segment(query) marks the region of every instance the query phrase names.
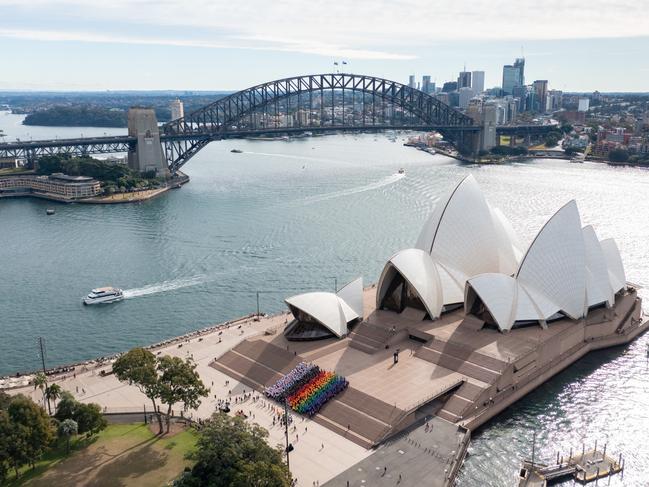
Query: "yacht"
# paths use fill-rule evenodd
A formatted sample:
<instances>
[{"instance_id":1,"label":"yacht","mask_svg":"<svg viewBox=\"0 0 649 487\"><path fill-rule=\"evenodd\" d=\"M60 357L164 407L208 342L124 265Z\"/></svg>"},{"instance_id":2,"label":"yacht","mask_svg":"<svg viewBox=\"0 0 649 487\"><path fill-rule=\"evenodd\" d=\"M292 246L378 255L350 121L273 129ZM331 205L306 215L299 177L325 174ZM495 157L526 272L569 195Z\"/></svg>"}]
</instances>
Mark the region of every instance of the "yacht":
<instances>
[{"instance_id":1,"label":"yacht","mask_svg":"<svg viewBox=\"0 0 649 487\"><path fill-rule=\"evenodd\" d=\"M123 292L120 288L106 287L93 289L83 300L84 304L86 305L107 303L111 303L123 300L124 298Z\"/></svg>"}]
</instances>

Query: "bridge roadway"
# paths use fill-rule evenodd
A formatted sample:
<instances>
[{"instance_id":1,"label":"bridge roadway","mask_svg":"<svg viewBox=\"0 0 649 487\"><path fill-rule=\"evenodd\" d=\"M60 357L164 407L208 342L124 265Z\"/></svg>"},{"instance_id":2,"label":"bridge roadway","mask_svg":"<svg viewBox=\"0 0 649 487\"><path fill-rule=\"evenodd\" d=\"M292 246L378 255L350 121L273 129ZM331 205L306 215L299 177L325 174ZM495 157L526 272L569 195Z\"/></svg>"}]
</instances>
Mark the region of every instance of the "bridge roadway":
<instances>
[{"instance_id":1,"label":"bridge roadway","mask_svg":"<svg viewBox=\"0 0 649 487\"><path fill-rule=\"evenodd\" d=\"M137 138L126 135L111 136L21 141L0 143L0 158L18 158L30 160L47 155L66 154L78 156L91 154L114 153L121 153L134 150L137 143ZM348 126L298 127L249 130L231 130L216 132L205 132L195 131L190 134L169 135L161 134L160 139L162 143L172 143L176 141L204 141L208 142L226 139L233 139L267 135L304 133L305 132L319 133L334 132L371 132L387 130L404 130L427 131L436 130L442 132L449 130L457 130L457 127L447 126L397 125L367 126L350 125ZM505 126L497 127L497 135L539 135L552 130L555 126L547 125L526 125L522 126ZM480 131L480 126L470 126L460 129L469 132Z\"/></svg>"}]
</instances>

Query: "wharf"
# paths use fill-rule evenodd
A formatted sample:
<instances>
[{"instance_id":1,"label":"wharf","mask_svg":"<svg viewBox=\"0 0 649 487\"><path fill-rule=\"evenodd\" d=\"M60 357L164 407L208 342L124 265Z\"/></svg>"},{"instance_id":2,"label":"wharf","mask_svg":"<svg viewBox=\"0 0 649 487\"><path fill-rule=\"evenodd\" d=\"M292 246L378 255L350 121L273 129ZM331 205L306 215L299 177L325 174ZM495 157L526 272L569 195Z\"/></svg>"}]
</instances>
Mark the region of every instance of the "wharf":
<instances>
[{"instance_id":1,"label":"wharf","mask_svg":"<svg viewBox=\"0 0 649 487\"><path fill-rule=\"evenodd\" d=\"M569 456L564 462L564 457L559 458L556 464L551 465L525 460L520 471L518 487L545 487L564 480L570 477L581 484L585 484L620 473L624 468L624 462L621 456L617 459L606 455L606 447L602 452L595 449L590 451L584 451L578 456Z\"/></svg>"}]
</instances>

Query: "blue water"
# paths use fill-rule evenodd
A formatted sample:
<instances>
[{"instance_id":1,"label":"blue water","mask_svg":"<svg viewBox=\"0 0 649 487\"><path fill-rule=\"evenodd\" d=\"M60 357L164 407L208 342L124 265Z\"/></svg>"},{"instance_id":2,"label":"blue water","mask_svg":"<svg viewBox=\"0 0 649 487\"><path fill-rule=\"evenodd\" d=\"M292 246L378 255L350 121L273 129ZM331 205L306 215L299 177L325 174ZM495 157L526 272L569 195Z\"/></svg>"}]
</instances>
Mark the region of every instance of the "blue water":
<instances>
[{"instance_id":1,"label":"blue water","mask_svg":"<svg viewBox=\"0 0 649 487\"><path fill-rule=\"evenodd\" d=\"M544 221L567 200L576 197L584 224L593 223L600 237L616 237L625 262L628 280L649 286L649 199L649 173L645 170L551 161L480 167L460 165L454 160L402 147L402 133L395 144L382 135L335 135L283 142L229 141L211 143L183 168L192 181L182 188L142 204L97 206L61 205L30 199L0 200L0 374L38 367L36 336L45 337L49 366L94 357L149 343L255 311L256 291L260 291L262 312L283 310L283 298L307 290L327 290L363 274L366 283L375 282L387 257L401 248L412 245L436 198L468 173L473 173L491 202L503 210L524 242L529 242ZM532 431L538 430L537 452L549 460L558 449L580 448L582 440L608 442L609 451L626 455L627 469L624 480L613 478L611 485L647 486L641 474L649 471L649 443L642 439L649 422L649 381L646 336L627 347L592 354L515 405L475 435L459 486L514 486L519 458L531 453ZM0 127L11 137L47 137L103 134L107 129L34 127L20 126L21 117L0 112ZM114 285L126 290L127 300L110 306L84 307L80 300L93 286ZM55 216L45 216L46 207L56 207ZM406 170L405 177L396 173L401 166ZM245 153L231 154L232 147Z\"/></svg>"}]
</instances>

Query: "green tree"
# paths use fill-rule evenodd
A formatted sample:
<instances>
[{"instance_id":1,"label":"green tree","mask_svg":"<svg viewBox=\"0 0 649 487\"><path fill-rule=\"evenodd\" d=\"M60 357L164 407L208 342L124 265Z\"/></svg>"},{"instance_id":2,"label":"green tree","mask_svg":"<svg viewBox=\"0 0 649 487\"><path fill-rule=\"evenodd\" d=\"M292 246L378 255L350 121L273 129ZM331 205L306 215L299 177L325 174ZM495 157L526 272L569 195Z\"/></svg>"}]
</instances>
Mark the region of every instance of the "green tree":
<instances>
[{"instance_id":1,"label":"green tree","mask_svg":"<svg viewBox=\"0 0 649 487\"><path fill-rule=\"evenodd\" d=\"M87 436L91 436L106 428L107 424L106 420L102 415L100 406L97 404L93 404L77 403L77 405L73 419L78 423L78 431L80 434L87 433Z\"/></svg>"},{"instance_id":2,"label":"green tree","mask_svg":"<svg viewBox=\"0 0 649 487\"><path fill-rule=\"evenodd\" d=\"M56 411L56 401L60 398L62 391L62 387L54 382L45 388L45 395L47 399L48 403L48 409L51 401L53 401L55 409ZM51 408L50 413L51 415Z\"/></svg>"},{"instance_id":3,"label":"green tree","mask_svg":"<svg viewBox=\"0 0 649 487\"><path fill-rule=\"evenodd\" d=\"M222 413L215 413L200 431L196 450L192 456L196 463L189 474L185 475L177 484L182 487L229 485L238 487L251 486L286 487L290 486L290 475L287 467L283 460L283 454L280 448L273 448L267 444L268 431L257 425L249 425L241 417L232 417Z\"/></svg>"},{"instance_id":4,"label":"green tree","mask_svg":"<svg viewBox=\"0 0 649 487\"><path fill-rule=\"evenodd\" d=\"M45 405L46 399L45 391L47 387L47 378L45 374L40 372L35 375L33 382L34 390L36 390L36 388L40 389L43 395L43 402ZM51 408L48 400L47 402L48 410L51 416Z\"/></svg>"},{"instance_id":5,"label":"green tree","mask_svg":"<svg viewBox=\"0 0 649 487\"><path fill-rule=\"evenodd\" d=\"M159 396L159 387L158 378L156 370L157 361L155 356L151 352L141 348L134 348L117 359L113 365L112 369L116 377L123 382L127 382L131 385L135 385L145 396L151 400L159 425L159 434L163 434L163 425L156 401Z\"/></svg>"},{"instance_id":6,"label":"green tree","mask_svg":"<svg viewBox=\"0 0 649 487\"><path fill-rule=\"evenodd\" d=\"M71 393L67 391L63 391L60 395L60 399L55 416L56 420L63 421L67 419L74 419L78 402Z\"/></svg>"},{"instance_id":7,"label":"green tree","mask_svg":"<svg viewBox=\"0 0 649 487\"><path fill-rule=\"evenodd\" d=\"M619 163L627 162L629 158L629 154L626 150L622 149L614 149L610 151L608 155L609 161L614 162L621 162Z\"/></svg>"},{"instance_id":8,"label":"green tree","mask_svg":"<svg viewBox=\"0 0 649 487\"><path fill-rule=\"evenodd\" d=\"M59 424L58 430L58 434L59 438L66 441L66 452L69 453L70 449L70 440L72 436L78 434L78 426L77 422L72 419L66 419Z\"/></svg>"},{"instance_id":9,"label":"green tree","mask_svg":"<svg viewBox=\"0 0 649 487\"><path fill-rule=\"evenodd\" d=\"M16 444L13 448L14 467L27 463L34 467L36 461L48 447L54 436L53 426L50 418L44 409L25 396L17 395L12 400L7 409L9 420L13 424L10 428L10 441Z\"/></svg>"},{"instance_id":10,"label":"green tree","mask_svg":"<svg viewBox=\"0 0 649 487\"><path fill-rule=\"evenodd\" d=\"M205 397L209 394L209 390L204 385L195 369L196 365L189 359L183 361L180 357L164 356L158 359L157 370L159 374L158 383L159 384L158 391L160 402L167 405L167 432L169 432L170 424L170 417L173 405L179 402L183 403L184 410L195 409L199 407L201 403L200 397Z\"/></svg>"}]
</instances>

